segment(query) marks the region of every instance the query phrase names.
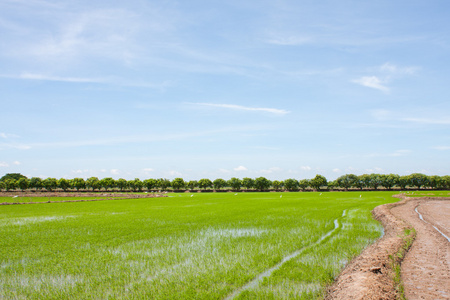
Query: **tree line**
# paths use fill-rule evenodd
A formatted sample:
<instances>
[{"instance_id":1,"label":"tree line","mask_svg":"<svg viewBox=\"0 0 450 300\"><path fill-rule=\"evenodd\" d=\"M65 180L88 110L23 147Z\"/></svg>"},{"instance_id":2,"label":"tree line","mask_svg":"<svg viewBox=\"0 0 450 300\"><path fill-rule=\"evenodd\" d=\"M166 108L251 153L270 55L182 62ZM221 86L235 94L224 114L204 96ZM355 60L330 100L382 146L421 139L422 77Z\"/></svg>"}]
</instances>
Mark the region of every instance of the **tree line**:
<instances>
[{"instance_id":1,"label":"tree line","mask_svg":"<svg viewBox=\"0 0 450 300\"><path fill-rule=\"evenodd\" d=\"M228 190L239 191L243 190L250 191L283 191L332 190L369 189L376 190L381 188L389 190L394 189L419 189L423 188L438 189L450 189L450 176L430 176L418 173L402 176L395 174L366 174L362 175L348 174L341 176L333 181L328 181L323 175L317 175L311 179L296 180L292 178L281 181L277 180L272 181L264 177L252 178L247 177L240 179L234 177L228 180L219 178L212 181L206 178L195 180L186 181L182 178L176 178L171 181L165 178L140 180L139 178L128 180L121 178L116 180L110 177L99 179L98 177L65 179L48 178L42 179L38 177L29 178L19 173L10 173L0 178L0 191L14 191L19 190L24 191L28 190L35 191L119 191L123 192L130 191L136 192L149 191L193 191L197 190L210 191L224 191Z\"/></svg>"}]
</instances>

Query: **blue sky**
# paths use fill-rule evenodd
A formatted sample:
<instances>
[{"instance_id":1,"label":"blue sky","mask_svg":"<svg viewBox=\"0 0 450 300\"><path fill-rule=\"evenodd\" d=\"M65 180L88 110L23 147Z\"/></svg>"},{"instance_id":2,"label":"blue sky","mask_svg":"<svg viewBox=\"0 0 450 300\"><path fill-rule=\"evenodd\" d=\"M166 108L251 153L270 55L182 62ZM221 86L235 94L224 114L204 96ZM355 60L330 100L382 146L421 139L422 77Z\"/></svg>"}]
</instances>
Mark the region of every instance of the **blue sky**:
<instances>
[{"instance_id":1,"label":"blue sky","mask_svg":"<svg viewBox=\"0 0 450 300\"><path fill-rule=\"evenodd\" d=\"M170 178L181 177L187 180L206 178L256 177L264 176L270 179L312 178L319 173L333 180L342 174L393 173L402 175L419 172L431 175L450 175L450 55L450 1L347 1L263 1L184 1L160 0L100 1L2 0L0 4L0 105L0 173L19 172L27 176L56 177Z\"/></svg>"}]
</instances>

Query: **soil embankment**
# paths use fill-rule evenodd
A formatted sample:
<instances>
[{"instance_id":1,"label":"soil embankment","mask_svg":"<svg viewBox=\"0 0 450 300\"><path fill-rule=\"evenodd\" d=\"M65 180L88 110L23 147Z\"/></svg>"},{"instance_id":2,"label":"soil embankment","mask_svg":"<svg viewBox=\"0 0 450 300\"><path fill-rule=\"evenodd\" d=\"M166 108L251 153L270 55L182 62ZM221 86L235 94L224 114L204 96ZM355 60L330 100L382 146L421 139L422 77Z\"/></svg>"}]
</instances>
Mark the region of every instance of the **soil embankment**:
<instances>
[{"instance_id":1,"label":"soil embankment","mask_svg":"<svg viewBox=\"0 0 450 300\"><path fill-rule=\"evenodd\" d=\"M404 205L395 207L391 211L396 217L404 220L410 224L416 229L417 235L415 240L410 250L406 255L401 268L406 298L410 300L419 299L450 299L450 241L448 240L450 228L450 201L446 200L427 200L419 199L409 201Z\"/></svg>"},{"instance_id":2,"label":"soil embankment","mask_svg":"<svg viewBox=\"0 0 450 300\"><path fill-rule=\"evenodd\" d=\"M445 236L449 236L450 206L450 199L439 199L423 198L415 199L398 196L402 201L376 207L373 211L374 217L381 222L385 230L384 236L374 244L369 247L348 265L329 289L325 299L396 299L400 293L398 283L394 281L395 273L393 269L393 263L401 264L401 278L404 284L406 299L450 299L450 272L449 268L450 250L450 244ZM409 252L403 257L414 235L413 227L416 231L416 238ZM422 214L424 220L421 220L416 210Z\"/></svg>"}]
</instances>

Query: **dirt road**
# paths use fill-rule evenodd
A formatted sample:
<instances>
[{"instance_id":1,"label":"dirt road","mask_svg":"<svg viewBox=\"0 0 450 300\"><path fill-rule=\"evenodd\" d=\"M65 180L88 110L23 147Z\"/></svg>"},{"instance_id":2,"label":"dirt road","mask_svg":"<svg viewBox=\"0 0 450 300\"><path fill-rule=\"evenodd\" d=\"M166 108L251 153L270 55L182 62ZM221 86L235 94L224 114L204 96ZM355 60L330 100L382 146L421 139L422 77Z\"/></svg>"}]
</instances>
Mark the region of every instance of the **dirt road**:
<instances>
[{"instance_id":1,"label":"dirt road","mask_svg":"<svg viewBox=\"0 0 450 300\"><path fill-rule=\"evenodd\" d=\"M385 236L369 247L348 265L329 289L325 299L395 299L400 295L394 287L394 273L392 267L392 257L396 257L402 247L405 247L405 241L412 238L413 234L405 235L409 228L414 227L416 231L416 238L403 260L401 267L402 280L405 288L405 295L408 300L421 299L450 299L450 239L450 199L414 199L398 196L404 200L397 203L388 204L377 207L373 210L374 217L382 223L385 229Z\"/></svg>"},{"instance_id":2,"label":"dirt road","mask_svg":"<svg viewBox=\"0 0 450 300\"><path fill-rule=\"evenodd\" d=\"M450 299L450 242L448 238L450 235L450 201L428 200L412 200L407 202L403 205L392 208L391 211L397 218L402 219L413 226L416 230L416 239L408 253L406 255L401 267L402 277L405 288L405 295L408 300L421 299Z\"/></svg>"}]
</instances>

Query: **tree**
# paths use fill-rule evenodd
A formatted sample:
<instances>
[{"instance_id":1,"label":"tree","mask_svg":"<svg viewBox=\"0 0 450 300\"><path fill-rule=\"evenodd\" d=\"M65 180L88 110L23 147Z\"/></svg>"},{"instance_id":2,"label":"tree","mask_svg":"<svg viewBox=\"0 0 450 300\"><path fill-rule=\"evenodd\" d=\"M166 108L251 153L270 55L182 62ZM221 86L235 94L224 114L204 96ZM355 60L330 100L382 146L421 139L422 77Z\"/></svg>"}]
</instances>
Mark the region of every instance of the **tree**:
<instances>
[{"instance_id":1,"label":"tree","mask_svg":"<svg viewBox=\"0 0 450 300\"><path fill-rule=\"evenodd\" d=\"M445 175L447 176L442 176L440 181L441 183L441 188L444 189L450 189L450 175Z\"/></svg>"},{"instance_id":2,"label":"tree","mask_svg":"<svg viewBox=\"0 0 450 300\"><path fill-rule=\"evenodd\" d=\"M119 191L123 191L123 190L128 188L128 183L126 179L120 178L116 181L116 183L117 187L121 190ZM145 180L144 183L145 185Z\"/></svg>"},{"instance_id":3,"label":"tree","mask_svg":"<svg viewBox=\"0 0 450 300\"><path fill-rule=\"evenodd\" d=\"M34 188L36 191L41 189L43 187L42 180L41 178L37 177L32 177L30 180L29 184L29 188Z\"/></svg>"},{"instance_id":4,"label":"tree","mask_svg":"<svg viewBox=\"0 0 450 300\"><path fill-rule=\"evenodd\" d=\"M297 180L293 179L287 179L285 180L284 181L284 186L288 191L292 191L297 190L299 183Z\"/></svg>"},{"instance_id":5,"label":"tree","mask_svg":"<svg viewBox=\"0 0 450 300\"><path fill-rule=\"evenodd\" d=\"M5 182L1 181L0 182L0 191L5 190L6 190L6 186Z\"/></svg>"},{"instance_id":6,"label":"tree","mask_svg":"<svg viewBox=\"0 0 450 300\"><path fill-rule=\"evenodd\" d=\"M86 183L84 179L82 178L75 178L71 180L71 184L78 192L80 189L84 189L86 187Z\"/></svg>"},{"instance_id":7,"label":"tree","mask_svg":"<svg viewBox=\"0 0 450 300\"><path fill-rule=\"evenodd\" d=\"M145 188L149 191L150 191L156 188L158 183L156 179L145 179L143 182Z\"/></svg>"},{"instance_id":8,"label":"tree","mask_svg":"<svg viewBox=\"0 0 450 300\"><path fill-rule=\"evenodd\" d=\"M50 192L57 188L58 186L58 182L56 178L47 178L42 181L44 182L42 182L45 189Z\"/></svg>"},{"instance_id":9,"label":"tree","mask_svg":"<svg viewBox=\"0 0 450 300\"><path fill-rule=\"evenodd\" d=\"M432 189L441 188L442 188L442 178L440 176L434 175L433 176L429 176L428 181L427 187L428 186L432 188Z\"/></svg>"},{"instance_id":10,"label":"tree","mask_svg":"<svg viewBox=\"0 0 450 300\"><path fill-rule=\"evenodd\" d=\"M186 185L185 181L181 178L175 178L171 183L173 189L177 190L184 189Z\"/></svg>"},{"instance_id":11,"label":"tree","mask_svg":"<svg viewBox=\"0 0 450 300\"><path fill-rule=\"evenodd\" d=\"M13 190L15 190L17 186L16 180L12 178L8 178L3 181L5 184L6 191Z\"/></svg>"},{"instance_id":12,"label":"tree","mask_svg":"<svg viewBox=\"0 0 450 300\"><path fill-rule=\"evenodd\" d=\"M327 180L324 176L320 175L316 175L311 181L311 186L317 190L321 190L319 189L323 186L327 186Z\"/></svg>"},{"instance_id":13,"label":"tree","mask_svg":"<svg viewBox=\"0 0 450 300\"><path fill-rule=\"evenodd\" d=\"M310 185L310 181L307 179L303 179L298 181L298 186L303 190L301 191L305 191L307 187L308 188Z\"/></svg>"},{"instance_id":14,"label":"tree","mask_svg":"<svg viewBox=\"0 0 450 300\"><path fill-rule=\"evenodd\" d=\"M333 190L337 185L336 181L329 181L328 180L327 185L328 190Z\"/></svg>"},{"instance_id":15,"label":"tree","mask_svg":"<svg viewBox=\"0 0 450 300\"><path fill-rule=\"evenodd\" d=\"M14 179L16 181L22 178L27 179L27 177L19 173L8 173L4 175L4 176L0 178L0 181L4 181L8 179Z\"/></svg>"},{"instance_id":16,"label":"tree","mask_svg":"<svg viewBox=\"0 0 450 300\"><path fill-rule=\"evenodd\" d=\"M207 187L212 188L213 184L211 180L206 178L205 178L198 180L198 186L203 189L206 190Z\"/></svg>"},{"instance_id":17,"label":"tree","mask_svg":"<svg viewBox=\"0 0 450 300\"><path fill-rule=\"evenodd\" d=\"M241 183L243 187L245 187L247 190L253 188L254 186L254 180L250 178L246 177L244 178L243 178Z\"/></svg>"},{"instance_id":18,"label":"tree","mask_svg":"<svg viewBox=\"0 0 450 300\"><path fill-rule=\"evenodd\" d=\"M68 191L66 190L70 188L70 181L64 178L62 178L58 180L57 184L59 188L63 189L64 193L66 191Z\"/></svg>"},{"instance_id":19,"label":"tree","mask_svg":"<svg viewBox=\"0 0 450 300\"><path fill-rule=\"evenodd\" d=\"M400 176L396 174L390 174L386 175L381 175L381 185L385 188L390 190L391 189L398 184L399 178Z\"/></svg>"},{"instance_id":20,"label":"tree","mask_svg":"<svg viewBox=\"0 0 450 300\"><path fill-rule=\"evenodd\" d=\"M226 187L227 183L224 179L218 178L213 181L213 184L214 190L219 190L224 187Z\"/></svg>"},{"instance_id":21,"label":"tree","mask_svg":"<svg viewBox=\"0 0 450 300\"><path fill-rule=\"evenodd\" d=\"M144 185L142 181L138 178L136 178L133 180L128 181L129 186L134 192L141 191ZM170 185L170 182L169 183Z\"/></svg>"},{"instance_id":22,"label":"tree","mask_svg":"<svg viewBox=\"0 0 450 300\"><path fill-rule=\"evenodd\" d=\"M409 183L409 176L400 176L398 182L398 184L403 191Z\"/></svg>"},{"instance_id":23,"label":"tree","mask_svg":"<svg viewBox=\"0 0 450 300\"><path fill-rule=\"evenodd\" d=\"M274 180L273 182L272 180L272 187L273 187L275 191L279 191L283 186L284 182L283 184L283 181Z\"/></svg>"},{"instance_id":24,"label":"tree","mask_svg":"<svg viewBox=\"0 0 450 300\"><path fill-rule=\"evenodd\" d=\"M242 185L242 181L240 179L233 177L229 180L228 179L228 184L232 189L236 191L240 190Z\"/></svg>"},{"instance_id":25,"label":"tree","mask_svg":"<svg viewBox=\"0 0 450 300\"><path fill-rule=\"evenodd\" d=\"M371 178L369 174L364 174L359 177L361 181L361 186L367 188L369 188L371 185Z\"/></svg>"},{"instance_id":26,"label":"tree","mask_svg":"<svg viewBox=\"0 0 450 300\"><path fill-rule=\"evenodd\" d=\"M194 190L197 186L198 188L198 182L196 180L192 180L188 182L187 185L190 190Z\"/></svg>"},{"instance_id":27,"label":"tree","mask_svg":"<svg viewBox=\"0 0 450 300\"><path fill-rule=\"evenodd\" d=\"M365 186L364 179L365 178L364 175L359 175L355 181L353 186L358 188L362 191Z\"/></svg>"},{"instance_id":28,"label":"tree","mask_svg":"<svg viewBox=\"0 0 450 300\"><path fill-rule=\"evenodd\" d=\"M167 179L161 178L157 180L157 185L162 191L166 191L171 185L170 181Z\"/></svg>"},{"instance_id":29,"label":"tree","mask_svg":"<svg viewBox=\"0 0 450 300\"><path fill-rule=\"evenodd\" d=\"M100 180L96 177L91 177L86 180L85 184L87 188L91 188L93 192L94 191L97 189L100 189Z\"/></svg>"},{"instance_id":30,"label":"tree","mask_svg":"<svg viewBox=\"0 0 450 300\"><path fill-rule=\"evenodd\" d=\"M16 183L18 187L21 191L23 191L27 189L29 185L29 180L25 178L21 178L17 180Z\"/></svg>"},{"instance_id":31,"label":"tree","mask_svg":"<svg viewBox=\"0 0 450 300\"><path fill-rule=\"evenodd\" d=\"M410 175L409 176L409 185L411 186L415 186L419 189L423 186L427 185L428 181L428 176L424 174L418 173L414 173Z\"/></svg>"},{"instance_id":32,"label":"tree","mask_svg":"<svg viewBox=\"0 0 450 300\"><path fill-rule=\"evenodd\" d=\"M254 184L255 188L260 191L263 191L269 189L271 185L271 181L267 179L264 177L259 177L255 179Z\"/></svg>"},{"instance_id":33,"label":"tree","mask_svg":"<svg viewBox=\"0 0 450 300\"><path fill-rule=\"evenodd\" d=\"M108 177L100 180L99 183L100 188L104 188L106 192L109 189L114 189L116 186L116 182L113 178L109 177Z\"/></svg>"},{"instance_id":34,"label":"tree","mask_svg":"<svg viewBox=\"0 0 450 300\"><path fill-rule=\"evenodd\" d=\"M358 178L356 175L352 174L345 174L347 175L343 175L336 179L336 185L347 190L351 187L354 186Z\"/></svg>"},{"instance_id":35,"label":"tree","mask_svg":"<svg viewBox=\"0 0 450 300\"><path fill-rule=\"evenodd\" d=\"M370 174L369 177L369 185L370 187L375 189L375 190L380 186L382 182L382 178L381 178L380 174Z\"/></svg>"}]
</instances>

